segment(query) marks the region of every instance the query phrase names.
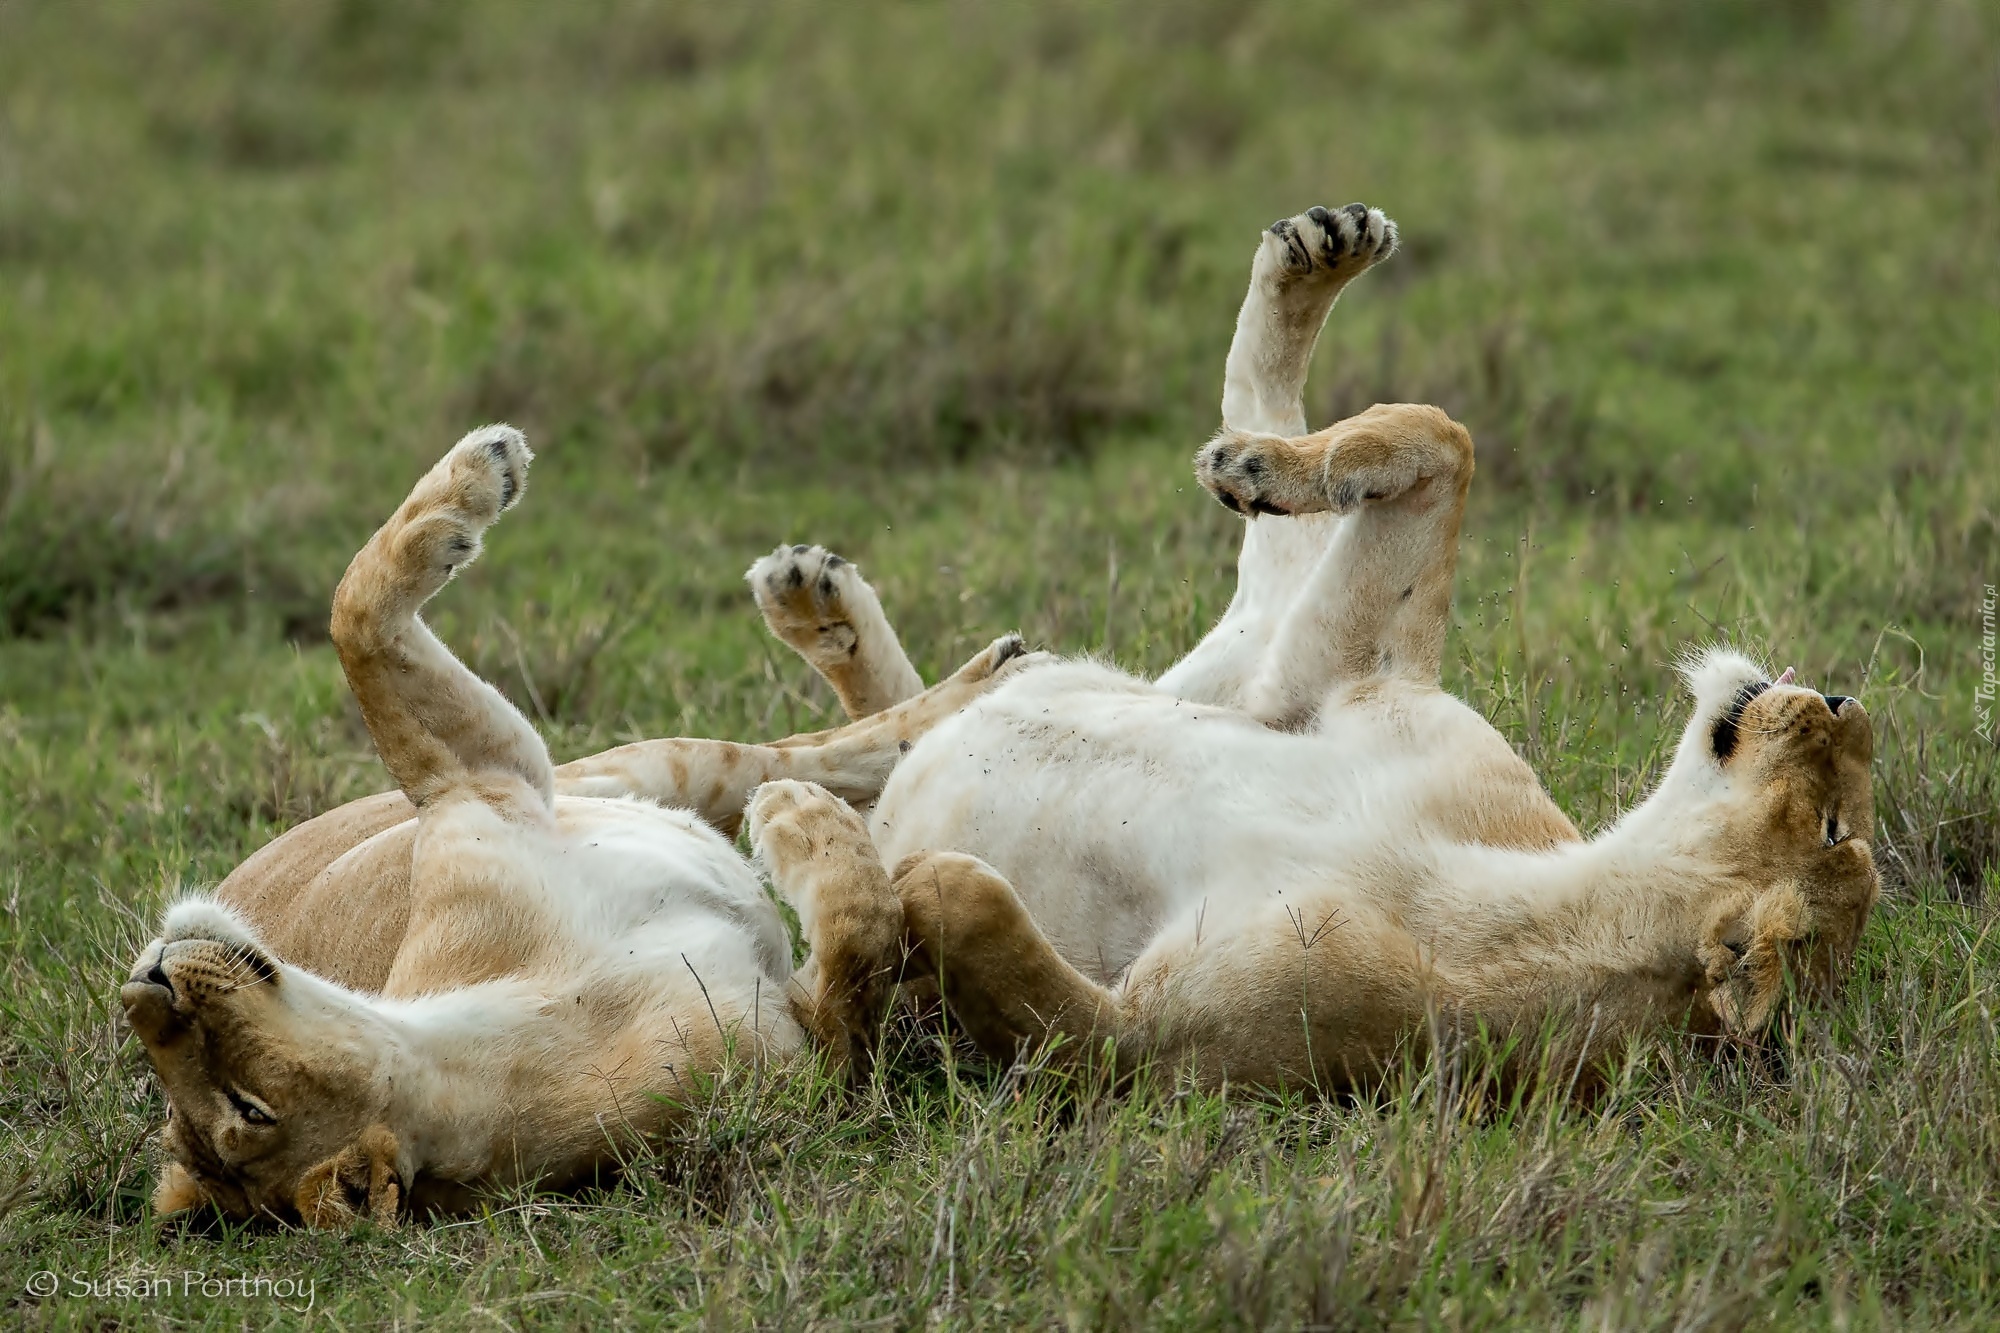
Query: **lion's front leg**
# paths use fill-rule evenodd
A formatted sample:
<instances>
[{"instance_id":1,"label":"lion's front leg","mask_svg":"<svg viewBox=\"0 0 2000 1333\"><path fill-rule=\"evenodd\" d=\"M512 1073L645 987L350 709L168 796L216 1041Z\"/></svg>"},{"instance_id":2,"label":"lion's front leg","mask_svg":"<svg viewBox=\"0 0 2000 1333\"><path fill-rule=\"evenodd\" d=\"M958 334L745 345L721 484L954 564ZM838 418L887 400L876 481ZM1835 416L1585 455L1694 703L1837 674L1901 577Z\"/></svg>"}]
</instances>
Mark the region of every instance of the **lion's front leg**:
<instances>
[{"instance_id":1,"label":"lion's front leg","mask_svg":"<svg viewBox=\"0 0 2000 1333\"><path fill-rule=\"evenodd\" d=\"M1198 477L1224 504L1239 512L1280 516L1257 520L1255 527L1293 522L1291 515L1332 514L1344 516L1331 542L1308 569L1244 695L1243 706L1270 725L1291 729L1310 725L1328 691L1338 684L1383 675L1435 684L1439 677L1460 525L1473 470L1473 444L1467 431L1434 406L1380 405L1316 434L1294 438L1225 431L1198 457Z\"/></svg>"},{"instance_id":2,"label":"lion's front leg","mask_svg":"<svg viewBox=\"0 0 2000 1333\"><path fill-rule=\"evenodd\" d=\"M990 687L999 673L1024 659L1025 648L1017 635L1000 637L937 686L847 726L761 745L692 738L643 740L566 763L554 770L555 789L563 795L591 797L635 796L694 811L704 820L733 838L752 792L765 783L788 778L822 785L844 800L864 804L876 799L908 745Z\"/></svg>"},{"instance_id":3,"label":"lion's front leg","mask_svg":"<svg viewBox=\"0 0 2000 1333\"><path fill-rule=\"evenodd\" d=\"M824 1047L832 1063L859 1077L871 1068L875 1039L895 986L902 957L903 910L861 816L822 787L797 781L776 781L758 789L747 815L751 841L776 890L797 913L810 953L792 979L792 1006L802 1026Z\"/></svg>"}]
</instances>

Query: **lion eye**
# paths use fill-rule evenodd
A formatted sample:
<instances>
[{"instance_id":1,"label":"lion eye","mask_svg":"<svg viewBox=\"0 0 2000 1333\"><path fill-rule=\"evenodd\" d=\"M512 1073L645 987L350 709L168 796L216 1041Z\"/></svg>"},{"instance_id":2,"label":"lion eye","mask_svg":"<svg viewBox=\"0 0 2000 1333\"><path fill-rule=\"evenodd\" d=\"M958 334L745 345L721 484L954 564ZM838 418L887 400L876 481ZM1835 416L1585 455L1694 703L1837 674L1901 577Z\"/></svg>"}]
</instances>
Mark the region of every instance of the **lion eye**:
<instances>
[{"instance_id":1,"label":"lion eye","mask_svg":"<svg viewBox=\"0 0 2000 1333\"><path fill-rule=\"evenodd\" d=\"M1841 834L1838 824L1837 817L1834 813L1830 812L1825 816L1824 841L1824 846L1830 848L1836 846L1840 843L1846 841L1846 837Z\"/></svg>"},{"instance_id":2,"label":"lion eye","mask_svg":"<svg viewBox=\"0 0 2000 1333\"><path fill-rule=\"evenodd\" d=\"M276 1124L276 1118L268 1109L241 1093L233 1089L228 1089L227 1095L233 1107L246 1122L254 1125L267 1126Z\"/></svg>"}]
</instances>

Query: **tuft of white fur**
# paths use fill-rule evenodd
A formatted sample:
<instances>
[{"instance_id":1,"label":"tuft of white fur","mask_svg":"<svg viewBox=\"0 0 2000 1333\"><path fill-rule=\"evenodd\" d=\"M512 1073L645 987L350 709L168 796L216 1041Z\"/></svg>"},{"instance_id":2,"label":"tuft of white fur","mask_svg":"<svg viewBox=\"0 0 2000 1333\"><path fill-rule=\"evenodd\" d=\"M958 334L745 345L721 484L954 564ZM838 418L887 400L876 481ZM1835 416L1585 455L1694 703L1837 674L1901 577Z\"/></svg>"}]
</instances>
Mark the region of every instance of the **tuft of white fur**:
<instances>
[{"instance_id":1,"label":"tuft of white fur","mask_svg":"<svg viewBox=\"0 0 2000 1333\"><path fill-rule=\"evenodd\" d=\"M165 943L194 939L207 940L233 946L261 949L261 945L248 923L230 907L204 896L191 895L179 899L166 910L163 918L161 940Z\"/></svg>"},{"instance_id":2,"label":"tuft of white fur","mask_svg":"<svg viewBox=\"0 0 2000 1333\"><path fill-rule=\"evenodd\" d=\"M1676 664L1694 700L1694 708L1684 728L1673 759L1660 785L1661 794L1686 795L1695 792L1717 796L1728 787L1724 767L1716 760L1709 739L1715 723L1745 686L1770 681L1771 672L1746 654L1722 645L1713 644L1689 650Z\"/></svg>"},{"instance_id":3,"label":"tuft of white fur","mask_svg":"<svg viewBox=\"0 0 2000 1333\"><path fill-rule=\"evenodd\" d=\"M1690 649L1677 663L1677 669L1695 700L1695 720L1712 724L1744 686L1771 681L1774 673L1739 650L1716 644Z\"/></svg>"}]
</instances>

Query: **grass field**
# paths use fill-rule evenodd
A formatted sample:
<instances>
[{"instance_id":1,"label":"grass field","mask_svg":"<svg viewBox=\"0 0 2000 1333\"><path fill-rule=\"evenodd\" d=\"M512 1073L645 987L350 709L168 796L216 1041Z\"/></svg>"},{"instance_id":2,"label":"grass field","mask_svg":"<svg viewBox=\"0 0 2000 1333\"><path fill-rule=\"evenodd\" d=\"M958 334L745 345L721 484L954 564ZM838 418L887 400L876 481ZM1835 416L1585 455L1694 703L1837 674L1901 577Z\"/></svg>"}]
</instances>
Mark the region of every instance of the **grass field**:
<instances>
[{"instance_id":1,"label":"grass field","mask_svg":"<svg viewBox=\"0 0 2000 1333\"><path fill-rule=\"evenodd\" d=\"M2000 543L2000 12L1987 0L1420 0L1402 5L841 3L739 5L0 0L0 1312L31 1327L262 1325L295 1317L269 1298L181 1294L184 1270L312 1281L310 1321L333 1327L712 1326L1993 1327L2000 1313L2000 748L1976 707ZM928 674L1004 629L1153 672L1188 648L1228 601L1239 524L1192 484L1188 457L1215 424L1221 361L1259 227L1311 204L1355 199L1398 217L1404 253L1348 294L1323 341L1309 399L1316 424L1380 399L1439 401L1472 427L1481 448L1446 678L1514 741L1585 828L1600 828L1645 789L1684 714L1671 663L1689 644L1728 637L1866 703L1877 723L1877 855L1890 881L1844 998L1784 1033L1782 1060L1724 1062L1677 1043L1639 1052L1602 1104L1490 1106L1464 1064L1411 1069L1367 1106L1191 1095L1166 1074L1135 1094L969 1061L915 1036L852 1098L811 1077L744 1079L609 1194L503 1199L471 1222L339 1235L161 1229L145 1205L161 1097L117 1022L116 988L161 906L307 815L386 785L324 637L327 600L344 561L426 465L470 425L512 419L539 450L533 493L434 618L449 642L532 713L559 760L643 735L767 736L826 723L832 699L757 626L740 571L777 541L822 540L862 562ZM165 1274L173 1292L143 1299L75 1287Z\"/></svg>"}]
</instances>

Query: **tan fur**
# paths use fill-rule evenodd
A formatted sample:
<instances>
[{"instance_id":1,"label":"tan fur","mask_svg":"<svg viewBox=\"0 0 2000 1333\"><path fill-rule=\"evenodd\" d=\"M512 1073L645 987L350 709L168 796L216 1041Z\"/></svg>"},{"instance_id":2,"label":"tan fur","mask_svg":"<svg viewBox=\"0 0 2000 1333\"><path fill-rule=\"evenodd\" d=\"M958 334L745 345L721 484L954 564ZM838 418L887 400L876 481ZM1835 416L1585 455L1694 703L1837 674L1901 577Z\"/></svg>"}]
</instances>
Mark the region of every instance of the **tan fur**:
<instances>
[{"instance_id":1,"label":"tan fur","mask_svg":"<svg viewBox=\"0 0 2000 1333\"><path fill-rule=\"evenodd\" d=\"M294 827L246 859L216 887L216 899L241 913L275 954L343 985L372 993L382 989L407 929L410 899L410 860L416 833L415 808L399 790L355 800Z\"/></svg>"},{"instance_id":2,"label":"tan fur","mask_svg":"<svg viewBox=\"0 0 2000 1333\"><path fill-rule=\"evenodd\" d=\"M307 821L247 860L212 898L177 904L121 991L126 1013L168 1095L167 1161L154 1200L162 1214L210 1204L229 1214L331 1226L476 1205L481 1189L525 1182L559 1186L593 1178L669 1123L708 1080L736 1062L778 1060L816 1037L836 1064L863 1067L900 953L901 912L860 816L839 798L872 799L910 742L986 688L1021 647L1002 638L947 681L854 723L787 746L668 739L629 745L555 769L528 722L436 640L415 613L478 550L481 533L524 489L529 454L517 431L495 426L461 440L354 559L335 597L334 642L381 756L401 787ZM774 886L800 915L811 954L795 973L778 913L728 842L747 804L752 841Z\"/></svg>"},{"instance_id":3,"label":"tan fur","mask_svg":"<svg viewBox=\"0 0 2000 1333\"><path fill-rule=\"evenodd\" d=\"M873 1056L869 1039L895 988L904 932L903 910L860 817L849 806L828 800L824 790L799 782L775 781L760 788L751 813L753 835L766 858L781 861L801 883L795 901L809 905L800 921L811 955L793 977L793 1005L808 1031L820 1042L834 1062L860 1073Z\"/></svg>"}]
</instances>

